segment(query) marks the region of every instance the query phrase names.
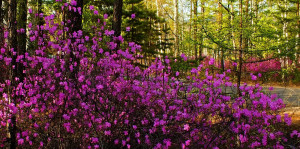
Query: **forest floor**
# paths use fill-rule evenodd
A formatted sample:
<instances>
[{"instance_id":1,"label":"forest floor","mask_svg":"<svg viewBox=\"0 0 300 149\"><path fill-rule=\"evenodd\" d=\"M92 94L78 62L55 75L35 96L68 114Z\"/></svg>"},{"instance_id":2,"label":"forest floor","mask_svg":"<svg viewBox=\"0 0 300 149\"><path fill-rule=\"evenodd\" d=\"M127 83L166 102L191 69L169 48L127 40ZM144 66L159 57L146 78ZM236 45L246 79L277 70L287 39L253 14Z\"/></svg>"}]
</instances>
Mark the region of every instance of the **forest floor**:
<instances>
[{"instance_id":1,"label":"forest floor","mask_svg":"<svg viewBox=\"0 0 300 149\"><path fill-rule=\"evenodd\" d=\"M275 86L273 90L269 92L272 94L277 94L279 98L281 98L284 102L286 104L286 108L282 109L282 114L288 114L291 116L293 125L297 125L299 129L300 127L300 88L299 86L293 87L285 87ZM266 88L267 89L265 86L264 89Z\"/></svg>"},{"instance_id":2,"label":"forest floor","mask_svg":"<svg viewBox=\"0 0 300 149\"><path fill-rule=\"evenodd\" d=\"M288 107L300 107L300 87L287 87L273 86L273 90L272 91L268 91L272 94L277 94L279 98L281 98L287 106ZM263 86L264 90L266 90L267 91L269 87L265 86Z\"/></svg>"},{"instance_id":3,"label":"forest floor","mask_svg":"<svg viewBox=\"0 0 300 149\"><path fill-rule=\"evenodd\" d=\"M291 116L292 122L294 125L298 125L299 129L300 127L300 107L287 107L281 110L282 111L282 115L286 114L290 114L288 115Z\"/></svg>"}]
</instances>

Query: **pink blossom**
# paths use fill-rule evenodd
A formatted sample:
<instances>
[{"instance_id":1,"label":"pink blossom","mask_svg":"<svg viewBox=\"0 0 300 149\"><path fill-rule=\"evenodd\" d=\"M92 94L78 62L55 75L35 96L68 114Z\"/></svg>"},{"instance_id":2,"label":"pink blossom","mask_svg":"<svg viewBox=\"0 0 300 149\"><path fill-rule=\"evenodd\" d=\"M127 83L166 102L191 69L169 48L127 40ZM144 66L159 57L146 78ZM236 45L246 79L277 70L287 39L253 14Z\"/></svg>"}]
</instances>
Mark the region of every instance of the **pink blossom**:
<instances>
[{"instance_id":1,"label":"pink blossom","mask_svg":"<svg viewBox=\"0 0 300 149\"><path fill-rule=\"evenodd\" d=\"M190 128L189 124L185 124L184 126L184 130L188 131Z\"/></svg>"},{"instance_id":2,"label":"pink blossom","mask_svg":"<svg viewBox=\"0 0 300 149\"><path fill-rule=\"evenodd\" d=\"M74 6L78 5L77 4L77 1L75 0L71 0L70 4Z\"/></svg>"},{"instance_id":3,"label":"pink blossom","mask_svg":"<svg viewBox=\"0 0 300 149\"><path fill-rule=\"evenodd\" d=\"M90 5L89 8L90 10L94 10L95 9L93 5Z\"/></svg>"},{"instance_id":4,"label":"pink blossom","mask_svg":"<svg viewBox=\"0 0 300 149\"><path fill-rule=\"evenodd\" d=\"M131 18L134 19L135 19L136 15L135 14L131 14Z\"/></svg>"},{"instance_id":5,"label":"pink blossom","mask_svg":"<svg viewBox=\"0 0 300 149\"><path fill-rule=\"evenodd\" d=\"M108 14L104 14L104 19L107 19L108 18Z\"/></svg>"},{"instance_id":6,"label":"pink blossom","mask_svg":"<svg viewBox=\"0 0 300 149\"><path fill-rule=\"evenodd\" d=\"M126 27L126 31L129 32L130 31L130 27Z\"/></svg>"},{"instance_id":7,"label":"pink blossom","mask_svg":"<svg viewBox=\"0 0 300 149\"><path fill-rule=\"evenodd\" d=\"M18 145L20 145L24 144L24 138L23 140L22 138L18 140Z\"/></svg>"}]
</instances>

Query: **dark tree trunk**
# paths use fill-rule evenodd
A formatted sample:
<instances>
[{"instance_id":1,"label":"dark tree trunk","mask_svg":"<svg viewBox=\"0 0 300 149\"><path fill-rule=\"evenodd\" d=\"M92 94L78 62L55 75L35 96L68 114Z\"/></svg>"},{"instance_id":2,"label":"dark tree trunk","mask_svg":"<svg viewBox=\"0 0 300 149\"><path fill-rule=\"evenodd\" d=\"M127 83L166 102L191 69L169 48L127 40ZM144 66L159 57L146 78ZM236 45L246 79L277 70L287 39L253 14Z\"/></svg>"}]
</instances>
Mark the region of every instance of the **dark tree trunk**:
<instances>
[{"instance_id":1,"label":"dark tree trunk","mask_svg":"<svg viewBox=\"0 0 300 149\"><path fill-rule=\"evenodd\" d=\"M218 14L219 12L218 17L219 31L221 34L223 20L222 5L222 0L219 0L219 8L218 12L219 10ZM221 72L223 73L225 68L223 67L225 67L224 64L224 49L221 47L219 47L221 53L220 58L221 68ZM218 53L219 55L219 52Z\"/></svg>"},{"instance_id":2,"label":"dark tree trunk","mask_svg":"<svg viewBox=\"0 0 300 149\"><path fill-rule=\"evenodd\" d=\"M68 24L69 30L68 35L72 35L73 32L77 32L80 30L82 30L82 22L83 4L83 0L77 0L77 5L74 7L80 7L81 9L81 13L72 11L67 12L68 15L67 18L72 21L70 22L72 23ZM76 48L78 47L75 38L71 37L72 45L70 45L71 52L70 54L70 58L72 59L74 67L74 70L71 72L70 77L72 79L75 86L76 88L77 84L76 82L77 80L77 75L79 71L79 67L80 61L78 57L77 57L75 53L77 49ZM77 65L75 67L75 63L76 61Z\"/></svg>"},{"instance_id":3,"label":"dark tree trunk","mask_svg":"<svg viewBox=\"0 0 300 149\"><path fill-rule=\"evenodd\" d=\"M38 14L39 14L43 13L42 6L43 2L42 4L42 0L38 0L37 3L38 1L37 7L38 5ZM43 17L38 17L38 25L43 25L44 23Z\"/></svg>"},{"instance_id":4,"label":"dark tree trunk","mask_svg":"<svg viewBox=\"0 0 300 149\"><path fill-rule=\"evenodd\" d=\"M20 29L24 29L24 32L19 34L18 37L18 47L19 53L20 55L24 55L26 51L26 42L27 44L26 36L27 38L26 33L27 17L27 0L20 0L19 4L18 15L19 13L18 24L18 28ZM23 75L23 69L25 69L21 67L24 65L20 65L18 71L19 69L19 74ZM23 76L22 78L21 76L22 80L19 81L23 81Z\"/></svg>"},{"instance_id":5,"label":"dark tree trunk","mask_svg":"<svg viewBox=\"0 0 300 149\"><path fill-rule=\"evenodd\" d=\"M72 33L76 31L76 32L80 30L82 30L82 15L83 11L81 14L77 12L72 11L72 12L67 13L69 14L68 19L72 20L71 21L71 23L69 28L70 33ZM80 7L82 12L83 10L83 0L77 0L77 4L76 7Z\"/></svg>"},{"instance_id":6,"label":"dark tree trunk","mask_svg":"<svg viewBox=\"0 0 300 149\"><path fill-rule=\"evenodd\" d=\"M195 41L194 46L195 56L195 60L198 61L198 45L197 41L198 43L197 34L197 30L198 32L196 20L198 13L197 8L198 10L198 0L195 0L194 3L194 18L195 16L194 25L194 43Z\"/></svg>"},{"instance_id":7,"label":"dark tree trunk","mask_svg":"<svg viewBox=\"0 0 300 149\"><path fill-rule=\"evenodd\" d=\"M123 0L116 0L114 1L113 16L113 24L112 28L115 32L115 36L120 36L121 34L121 28L122 18L122 14Z\"/></svg>"},{"instance_id":8,"label":"dark tree trunk","mask_svg":"<svg viewBox=\"0 0 300 149\"><path fill-rule=\"evenodd\" d=\"M10 33L9 40L9 48L12 49L17 52L17 31L16 18L17 4L16 0L9 0L9 10L8 14L9 20L9 29ZM16 117L13 113L12 115L11 118L11 124L9 125L10 143L10 149L15 149L17 144L16 139L16 128L17 130L16 123ZM16 84L15 79L15 77L19 77L17 68L12 68L11 73L11 79L14 85ZM15 65L16 67L16 59L17 55L13 55L12 53L12 65ZM12 103L15 103L15 99L14 97L10 99Z\"/></svg>"},{"instance_id":9,"label":"dark tree trunk","mask_svg":"<svg viewBox=\"0 0 300 149\"><path fill-rule=\"evenodd\" d=\"M240 40L239 55L239 65L237 77L238 81L237 79L237 87L238 93L240 96L240 89L239 89L241 81L242 71L243 59L242 61L243 55L243 49L244 51L243 46L243 0L240 0L240 29L241 29L240 33L241 31L240 36Z\"/></svg>"},{"instance_id":10,"label":"dark tree trunk","mask_svg":"<svg viewBox=\"0 0 300 149\"><path fill-rule=\"evenodd\" d=\"M201 13L202 25L201 23L202 27L201 31L200 46L199 53L199 57L202 58L203 49L204 45L203 47L204 41L204 35L203 31L204 33L203 29L205 24L205 7L204 9L205 4L205 0L201 0L201 11L202 15Z\"/></svg>"},{"instance_id":11,"label":"dark tree trunk","mask_svg":"<svg viewBox=\"0 0 300 149\"><path fill-rule=\"evenodd\" d=\"M4 0L0 0L0 48L3 47L4 43L4 28L3 21L4 13L3 15L4 12L2 2Z\"/></svg>"}]
</instances>

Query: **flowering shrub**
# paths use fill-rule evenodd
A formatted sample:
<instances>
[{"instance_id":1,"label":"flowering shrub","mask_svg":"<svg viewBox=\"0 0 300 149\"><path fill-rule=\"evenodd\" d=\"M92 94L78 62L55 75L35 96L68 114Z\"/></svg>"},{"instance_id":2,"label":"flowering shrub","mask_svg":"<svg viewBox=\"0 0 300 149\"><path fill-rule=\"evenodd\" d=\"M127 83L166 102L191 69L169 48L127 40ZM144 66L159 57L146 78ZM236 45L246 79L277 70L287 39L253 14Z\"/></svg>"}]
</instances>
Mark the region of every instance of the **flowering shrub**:
<instances>
[{"instance_id":1,"label":"flowering shrub","mask_svg":"<svg viewBox=\"0 0 300 149\"><path fill-rule=\"evenodd\" d=\"M279 71L281 71L281 64L279 60L277 59L272 59L270 60L261 62L251 63L246 63L244 67L245 67L248 72L257 72L255 73L262 72ZM258 60L255 58L251 58L248 60L249 62L256 61Z\"/></svg>"},{"instance_id":2,"label":"flowering shrub","mask_svg":"<svg viewBox=\"0 0 300 149\"><path fill-rule=\"evenodd\" d=\"M172 147L191 148L242 148L246 147L253 148L261 147L268 148L280 148L287 141L284 130L276 129L278 124L291 125L291 120L286 114L283 118L278 114L278 110L284 107L283 101L274 95L269 96L263 93L260 85L252 86L245 85L240 87L242 96L237 96L234 91L229 95L227 91L236 88L227 76L230 70L214 76L200 66L191 70L191 76L186 77L190 84L185 84L177 79L181 74L177 71L173 77L168 58L164 59L164 63L158 59L150 66L143 70L133 63L140 55L141 47L133 42L126 43L122 37L113 37L114 31L107 29L104 22L98 21L100 27L95 27L93 36L83 35L82 31L74 32L66 38L63 37L62 24L53 22L55 15L45 16L45 24L41 27L44 33L41 37L29 23L31 42L37 41L39 47L32 52L19 55L14 50L6 47L1 48L1 63L7 65L13 70L11 53L16 53L16 62L24 66L25 78L21 82L19 78L7 79L0 84L0 93L4 99L0 101L0 147L6 147L9 143L7 136L7 126L12 124L11 120L12 116L16 117L17 135L17 143L20 148L129 148L168 148ZM300 133L295 131L290 135L294 138L300 138ZM200 80L199 73L205 71L205 78ZM122 44L123 49L116 49L118 41ZM213 65L212 58L208 65ZM50 57L49 51L54 51Z\"/></svg>"}]
</instances>

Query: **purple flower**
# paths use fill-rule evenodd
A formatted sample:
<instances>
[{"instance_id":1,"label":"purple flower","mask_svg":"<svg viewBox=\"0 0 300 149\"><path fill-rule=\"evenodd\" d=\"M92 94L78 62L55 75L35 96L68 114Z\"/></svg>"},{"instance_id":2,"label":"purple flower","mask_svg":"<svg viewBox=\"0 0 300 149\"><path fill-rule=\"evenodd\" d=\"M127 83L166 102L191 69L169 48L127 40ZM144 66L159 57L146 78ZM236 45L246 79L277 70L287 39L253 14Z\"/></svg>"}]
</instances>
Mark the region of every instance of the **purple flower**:
<instances>
[{"instance_id":1,"label":"purple flower","mask_svg":"<svg viewBox=\"0 0 300 149\"><path fill-rule=\"evenodd\" d=\"M185 124L184 126L184 130L188 131L190 129L189 124Z\"/></svg>"},{"instance_id":2,"label":"purple flower","mask_svg":"<svg viewBox=\"0 0 300 149\"><path fill-rule=\"evenodd\" d=\"M273 89L273 87L269 87L269 90L272 91Z\"/></svg>"},{"instance_id":3,"label":"purple flower","mask_svg":"<svg viewBox=\"0 0 300 149\"><path fill-rule=\"evenodd\" d=\"M130 27L126 27L126 31L129 32L130 31Z\"/></svg>"},{"instance_id":4,"label":"purple flower","mask_svg":"<svg viewBox=\"0 0 300 149\"><path fill-rule=\"evenodd\" d=\"M253 76L252 74L251 79L255 81L257 78L254 74Z\"/></svg>"},{"instance_id":5,"label":"purple flower","mask_svg":"<svg viewBox=\"0 0 300 149\"><path fill-rule=\"evenodd\" d=\"M92 5L90 5L89 8L90 10L94 10L94 6Z\"/></svg>"},{"instance_id":6,"label":"purple flower","mask_svg":"<svg viewBox=\"0 0 300 149\"><path fill-rule=\"evenodd\" d=\"M209 65L213 65L215 60L214 58L211 58L209 62Z\"/></svg>"},{"instance_id":7,"label":"purple flower","mask_svg":"<svg viewBox=\"0 0 300 149\"><path fill-rule=\"evenodd\" d=\"M111 134L111 131L104 131L104 134L108 136L112 135Z\"/></svg>"},{"instance_id":8,"label":"purple flower","mask_svg":"<svg viewBox=\"0 0 300 149\"><path fill-rule=\"evenodd\" d=\"M104 19L107 19L108 18L108 14L104 14Z\"/></svg>"},{"instance_id":9,"label":"purple flower","mask_svg":"<svg viewBox=\"0 0 300 149\"><path fill-rule=\"evenodd\" d=\"M70 120L70 116L69 116L66 114L64 114L63 117L65 120Z\"/></svg>"},{"instance_id":10,"label":"purple flower","mask_svg":"<svg viewBox=\"0 0 300 149\"><path fill-rule=\"evenodd\" d=\"M135 14L131 14L131 18L134 19L135 19L136 15Z\"/></svg>"},{"instance_id":11,"label":"purple flower","mask_svg":"<svg viewBox=\"0 0 300 149\"><path fill-rule=\"evenodd\" d=\"M133 129L136 130L137 128L137 126L135 125L133 125Z\"/></svg>"},{"instance_id":12,"label":"purple flower","mask_svg":"<svg viewBox=\"0 0 300 149\"><path fill-rule=\"evenodd\" d=\"M75 0L71 0L70 4L74 6L78 5L77 4L77 1Z\"/></svg>"},{"instance_id":13,"label":"purple flower","mask_svg":"<svg viewBox=\"0 0 300 149\"><path fill-rule=\"evenodd\" d=\"M181 55L181 59L182 58L185 60L183 61L187 61L187 58L183 52Z\"/></svg>"},{"instance_id":14,"label":"purple flower","mask_svg":"<svg viewBox=\"0 0 300 149\"><path fill-rule=\"evenodd\" d=\"M23 140L22 138L18 140L18 145L22 145L24 142L24 138Z\"/></svg>"},{"instance_id":15,"label":"purple flower","mask_svg":"<svg viewBox=\"0 0 300 149\"><path fill-rule=\"evenodd\" d=\"M99 139L98 141L98 138L94 137L91 138L93 144L94 143L98 143Z\"/></svg>"},{"instance_id":16,"label":"purple flower","mask_svg":"<svg viewBox=\"0 0 300 149\"><path fill-rule=\"evenodd\" d=\"M237 63L235 62L234 61L232 65L235 67L237 66Z\"/></svg>"},{"instance_id":17,"label":"purple flower","mask_svg":"<svg viewBox=\"0 0 300 149\"><path fill-rule=\"evenodd\" d=\"M185 143L186 146L189 146L191 141L192 140L186 140Z\"/></svg>"},{"instance_id":18,"label":"purple flower","mask_svg":"<svg viewBox=\"0 0 300 149\"><path fill-rule=\"evenodd\" d=\"M4 54L6 50L3 48L1 48L1 54Z\"/></svg>"},{"instance_id":19,"label":"purple flower","mask_svg":"<svg viewBox=\"0 0 300 149\"><path fill-rule=\"evenodd\" d=\"M99 90L104 88L103 85L99 84L95 86L97 87L96 88Z\"/></svg>"},{"instance_id":20,"label":"purple flower","mask_svg":"<svg viewBox=\"0 0 300 149\"><path fill-rule=\"evenodd\" d=\"M260 73L258 73L258 77L262 77L262 74Z\"/></svg>"},{"instance_id":21,"label":"purple flower","mask_svg":"<svg viewBox=\"0 0 300 149\"><path fill-rule=\"evenodd\" d=\"M79 76L78 80L79 82L83 82L85 78L82 74L81 76Z\"/></svg>"}]
</instances>

